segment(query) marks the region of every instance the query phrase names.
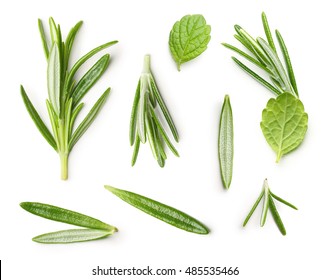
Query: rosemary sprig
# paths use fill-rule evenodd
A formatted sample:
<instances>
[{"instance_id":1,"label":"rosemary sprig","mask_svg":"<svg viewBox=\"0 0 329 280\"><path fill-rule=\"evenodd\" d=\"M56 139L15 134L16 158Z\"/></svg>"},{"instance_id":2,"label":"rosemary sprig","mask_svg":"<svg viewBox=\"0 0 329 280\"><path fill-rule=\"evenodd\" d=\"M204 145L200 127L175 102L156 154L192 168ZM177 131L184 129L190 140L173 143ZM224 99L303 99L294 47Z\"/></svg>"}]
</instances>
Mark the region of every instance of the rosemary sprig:
<instances>
[{"instance_id":1,"label":"rosemary sprig","mask_svg":"<svg viewBox=\"0 0 329 280\"><path fill-rule=\"evenodd\" d=\"M178 142L179 138L178 133L167 107L159 91L150 67L150 55L145 55L143 69L138 83L131 113L130 128L130 143L134 148L131 164L134 166L139 152L140 143L144 143L149 142L154 158L156 159L160 167L164 167L166 158L165 146L166 144L175 156L179 157L179 154L171 142L160 120L161 119L158 114L161 112L169 127L175 141ZM159 111L157 107L161 107Z\"/></svg>"},{"instance_id":2,"label":"rosemary sprig","mask_svg":"<svg viewBox=\"0 0 329 280\"><path fill-rule=\"evenodd\" d=\"M84 105L81 100L102 75L109 65L110 55L106 54L99 59L85 74L77 83L74 76L83 64L97 53L106 48L117 43L117 41L112 41L104 44L92 50L82 57L70 68L69 66L71 50L76 36L82 24L82 21L78 22L70 31L65 41L63 41L60 26L56 24L52 17L49 20L49 26L51 38L48 40L45 33L42 22L39 18L38 24L43 47L48 66L47 71L48 97L46 103L52 129L52 134L47 127L32 104L22 85L21 88L21 94L25 105L31 117L39 130L44 137L60 156L61 168L61 178L65 181L68 177L68 157L73 147L95 119L110 93L110 88L106 89L79 126L75 129L75 122L77 117Z\"/></svg>"},{"instance_id":3,"label":"rosemary sprig","mask_svg":"<svg viewBox=\"0 0 329 280\"><path fill-rule=\"evenodd\" d=\"M267 179L265 179L263 184L263 188L260 195L259 196L244 221L243 226L245 227L257 207L262 199L264 198L263 202L263 206L260 224L262 228L265 224L267 216L268 210L270 210L275 222L279 229L282 235L286 235L286 231L284 225L275 205L274 200L274 199L296 210L299 210L295 206L279 197L272 193L268 185Z\"/></svg>"},{"instance_id":4,"label":"rosemary sprig","mask_svg":"<svg viewBox=\"0 0 329 280\"><path fill-rule=\"evenodd\" d=\"M275 31L275 32L286 67L284 67L278 55L265 13L263 11L262 16L262 22L267 41L260 37L255 39L246 32L243 28L238 25L235 25L235 29L237 33L234 37L245 47L250 54L243 51L236 47L223 42L223 46L237 53L265 72L269 79L264 79L235 57L232 57L233 61L247 73L268 89L277 95L280 95L281 93L288 92L298 98L298 92L294 73L289 54L284 41L278 30Z\"/></svg>"}]
</instances>

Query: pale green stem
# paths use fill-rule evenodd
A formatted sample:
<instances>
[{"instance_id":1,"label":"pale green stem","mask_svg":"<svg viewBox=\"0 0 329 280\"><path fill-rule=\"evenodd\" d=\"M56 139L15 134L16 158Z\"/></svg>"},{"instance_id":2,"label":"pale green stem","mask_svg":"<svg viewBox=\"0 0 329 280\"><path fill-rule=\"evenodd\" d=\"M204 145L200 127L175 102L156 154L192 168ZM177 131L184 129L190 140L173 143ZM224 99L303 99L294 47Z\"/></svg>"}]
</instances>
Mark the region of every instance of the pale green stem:
<instances>
[{"instance_id":1,"label":"pale green stem","mask_svg":"<svg viewBox=\"0 0 329 280\"><path fill-rule=\"evenodd\" d=\"M68 154L66 153L60 153L61 170L61 179L63 180L67 180L68 176Z\"/></svg>"},{"instance_id":2,"label":"pale green stem","mask_svg":"<svg viewBox=\"0 0 329 280\"><path fill-rule=\"evenodd\" d=\"M67 180L68 176L68 155L69 157L67 138L66 140L65 120L59 119L59 145L59 152L61 168L61 179L63 180Z\"/></svg>"},{"instance_id":3,"label":"pale green stem","mask_svg":"<svg viewBox=\"0 0 329 280\"><path fill-rule=\"evenodd\" d=\"M150 69L150 55L145 55L144 58L143 71L141 72L145 73L149 73L151 72Z\"/></svg>"}]
</instances>

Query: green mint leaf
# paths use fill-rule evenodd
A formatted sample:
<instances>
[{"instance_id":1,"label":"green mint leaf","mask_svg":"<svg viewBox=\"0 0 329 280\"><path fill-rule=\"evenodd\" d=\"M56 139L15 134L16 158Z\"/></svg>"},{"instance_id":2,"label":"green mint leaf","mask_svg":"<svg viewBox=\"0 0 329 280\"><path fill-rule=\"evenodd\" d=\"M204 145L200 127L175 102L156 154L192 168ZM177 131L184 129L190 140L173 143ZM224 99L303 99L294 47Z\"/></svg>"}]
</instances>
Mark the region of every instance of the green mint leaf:
<instances>
[{"instance_id":1,"label":"green mint leaf","mask_svg":"<svg viewBox=\"0 0 329 280\"><path fill-rule=\"evenodd\" d=\"M206 21L202 15L185 15L181 20L176 22L173 27L170 33L169 44L170 50L174 60L176 61L179 72L181 64L182 64L195 58L204 52L207 48L207 46L211 38L210 34L211 30L211 26L206 24Z\"/></svg>"},{"instance_id":2,"label":"green mint leaf","mask_svg":"<svg viewBox=\"0 0 329 280\"><path fill-rule=\"evenodd\" d=\"M298 147L302 142L307 131L308 115L305 113L303 104L300 100L289 93L283 93L275 99L270 99L267 104L266 108L263 110L262 117L261 128L268 143L277 154L276 162L279 162L280 158Z\"/></svg>"}]
</instances>

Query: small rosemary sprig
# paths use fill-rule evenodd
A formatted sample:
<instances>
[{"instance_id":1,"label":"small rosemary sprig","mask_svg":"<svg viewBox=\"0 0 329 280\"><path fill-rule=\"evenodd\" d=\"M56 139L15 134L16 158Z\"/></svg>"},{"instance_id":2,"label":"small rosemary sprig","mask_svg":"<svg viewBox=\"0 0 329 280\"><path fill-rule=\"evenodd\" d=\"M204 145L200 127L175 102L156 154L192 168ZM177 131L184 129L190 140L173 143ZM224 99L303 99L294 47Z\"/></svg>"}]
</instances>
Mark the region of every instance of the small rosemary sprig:
<instances>
[{"instance_id":1,"label":"small rosemary sprig","mask_svg":"<svg viewBox=\"0 0 329 280\"><path fill-rule=\"evenodd\" d=\"M243 28L238 25L235 25L236 34L233 36L251 53L249 54L232 45L223 42L223 46L234 51L265 72L272 84L256 73L235 57L232 57L233 61L241 67L246 72L264 86L277 95L280 95L281 93L288 92L298 98L298 91L295 77L289 54L284 41L279 31L277 29L275 32L285 63L286 69L284 67L282 62L280 61L268 23L265 13L263 11L262 16L263 27L266 35L267 41L260 37L255 39L246 32Z\"/></svg>"},{"instance_id":2,"label":"small rosemary sprig","mask_svg":"<svg viewBox=\"0 0 329 280\"><path fill-rule=\"evenodd\" d=\"M106 54L99 59L85 74L77 83L74 76L83 64L97 53L102 50L112 45L117 43L117 41L112 41L104 44L92 50L82 57L70 68L69 66L71 50L76 36L82 24L82 21L78 22L70 31L65 41L63 41L60 26L56 24L53 18L49 18L49 25L51 40L47 39L41 19L38 21L40 34L48 66L47 71L48 97L46 103L52 129L52 134L47 127L32 104L22 85L21 88L21 94L26 107L31 117L39 130L44 137L60 156L61 168L61 178L65 181L68 177L68 157L73 147L95 119L110 93L110 88L106 89L83 120L75 130L75 122L77 117L84 105L81 101L84 96L103 74L109 65L110 55Z\"/></svg>"},{"instance_id":3,"label":"small rosemary sprig","mask_svg":"<svg viewBox=\"0 0 329 280\"><path fill-rule=\"evenodd\" d=\"M267 216L268 210L270 210L275 222L279 229L282 235L286 235L286 231L284 225L275 205L274 200L274 199L296 210L299 210L295 206L281 198L272 193L268 185L267 179L265 179L263 184L263 188L261 193L248 214L244 221L243 226L245 227L257 207L262 199L264 198L261 218L260 223L260 224L262 228L265 224Z\"/></svg>"},{"instance_id":4,"label":"small rosemary sprig","mask_svg":"<svg viewBox=\"0 0 329 280\"><path fill-rule=\"evenodd\" d=\"M161 111L167 123L176 142L178 142L179 138L177 130L171 117L169 111L162 98L157 86L150 67L150 55L145 55L143 69L138 83L131 113L130 128L130 143L134 148L131 165L134 166L139 152L140 143L144 143L149 142L154 158L156 159L160 167L164 167L166 158L167 158L165 151L165 146L166 144L176 157L180 156L171 142L160 120L159 113Z\"/></svg>"}]
</instances>

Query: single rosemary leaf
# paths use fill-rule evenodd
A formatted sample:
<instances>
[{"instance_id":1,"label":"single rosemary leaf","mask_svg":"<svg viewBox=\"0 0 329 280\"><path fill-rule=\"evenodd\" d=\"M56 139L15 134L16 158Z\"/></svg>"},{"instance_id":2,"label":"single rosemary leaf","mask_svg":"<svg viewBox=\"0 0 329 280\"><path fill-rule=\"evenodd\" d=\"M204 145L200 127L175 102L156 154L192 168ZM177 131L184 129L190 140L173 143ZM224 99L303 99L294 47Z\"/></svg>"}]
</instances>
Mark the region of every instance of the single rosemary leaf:
<instances>
[{"instance_id":1,"label":"single rosemary leaf","mask_svg":"<svg viewBox=\"0 0 329 280\"><path fill-rule=\"evenodd\" d=\"M262 19L265 35L266 33L267 40L270 46L275 53L276 53L276 49L271 32L271 31L269 27L268 21L265 13L263 11L262 15Z\"/></svg>"},{"instance_id":2,"label":"single rosemary leaf","mask_svg":"<svg viewBox=\"0 0 329 280\"><path fill-rule=\"evenodd\" d=\"M104 104L110 93L111 88L108 88L97 101L87 115L74 132L69 142L69 151L71 151L73 147L77 142L80 138L86 131L95 119L97 115L101 109Z\"/></svg>"},{"instance_id":3,"label":"single rosemary leaf","mask_svg":"<svg viewBox=\"0 0 329 280\"><path fill-rule=\"evenodd\" d=\"M136 120L138 108L138 106L140 95L140 80L139 80L136 91L132 108L131 116L130 121L129 137L131 146L133 145L135 141L136 129Z\"/></svg>"},{"instance_id":4,"label":"single rosemary leaf","mask_svg":"<svg viewBox=\"0 0 329 280\"><path fill-rule=\"evenodd\" d=\"M70 31L65 41L65 63L66 67L67 67L73 44L76 36L83 23L82 21L79 21Z\"/></svg>"},{"instance_id":5,"label":"single rosemary leaf","mask_svg":"<svg viewBox=\"0 0 329 280\"><path fill-rule=\"evenodd\" d=\"M78 115L82 109L84 105L84 103L80 103L75 109L74 107L71 117L69 127L69 134L70 138L71 138L73 130L73 127L76 119Z\"/></svg>"},{"instance_id":6,"label":"single rosemary leaf","mask_svg":"<svg viewBox=\"0 0 329 280\"><path fill-rule=\"evenodd\" d=\"M253 206L245 219L243 225L244 228L247 224L252 215L259 204L264 195L265 191L264 189L263 189Z\"/></svg>"},{"instance_id":7,"label":"single rosemary leaf","mask_svg":"<svg viewBox=\"0 0 329 280\"><path fill-rule=\"evenodd\" d=\"M136 208L152 216L176 227L187 231L199 234L208 234L209 232L208 228L200 222L194 218L174 208L159 202L135 193L119 189L109 186L105 186L105 188L124 201L130 204Z\"/></svg>"},{"instance_id":8,"label":"single rosemary leaf","mask_svg":"<svg viewBox=\"0 0 329 280\"><path fill-rule=\"evenodd\" d=\"M268 185L267 180L266 178L264 181L264 187L263 185L264 191L264 196L263 207L262 211L261 218L260 226L263 227L265 224L269 207L269 196L270 194Z\"/></svg>"},{"instance_id":9,"label":"single rosemary leaf","mask_svg":"<svg viewBox=\"0 0 329 280\"><path fill-rule=\"evenodd\" d=\"M133 154L131 162L131 166L134 166L136 162L139 150L140 144L140 140L138 135L136 135L134 146Z\"/></svg>"},{"instance_id":10,"label":"single rosemary leaf","mask_svg":"<svg viewBox=\"0 0 329 280\"><path fill-rule=\"evenodd\" d=\"M61 85L61 74L60 55L58 45L56 42L52 47L49 55L48 70L47 69L48 77L47 75L48 89L49 99L52 104L56 114L59 116L60 112Z\"/></svg>"},{"instance_id":11,"label":"single rosemary leaf","mask_svg":"<svg viewBox=\"0 0 329 280\"><path fill-rule=\"evenodd\" d=\"M232 180L233 166L234 145L233 120L232 108L231 107L229 95L225 95L224 101L221 112L220 119L219 129L218 144L218 154L220 166L220 170L222 182L225 188L228 189L230 186Z\"/></svg>"},{"instance_id":12,"label":"single rosemary leaf","mask_svg":"<svg viewBox=\"0 0 329 280\"><path fill-rule=\"evenodd\" d=\"M286 235L286 231L284 225L278 212L274 203L273 199L270 194L269 197L269 208L276 224L280 231L282 235Z\"/></svg>"},{"instance_id":13,"label":"single rosemary leaf","mask_svg":"<svg viewBox=\"0 0 329 280\"><path fill-rule=\"evenodd\" d=\"M43 49L47 60L48 60L49 54L49 49L47 40L44 29L43 24L41 20L42 19L38 19L38 23L39 31L42 42Z\"/></svg>"},{"instance_id":14,"label":"single rosemary leaf","mask_svg":"<svg viewBox=\"0 0 329 280\"><path fill-rule=\"evenodd\" d=\"M281 92L257 74L244 64L236 58L234 57L232 57L233 61L237 64L247 73L252 77L259 82L265 87L276 94L279 95L281 94Z\"/></svg>"},{"instance_id":15,"label":"single rosemary leaf","mask_svg":"<svg viewBox=\"0 0 329 280\"><path fill-rule=\"evenodd\" d=\"M73 91L70 96L72 97L73 101L73 106L75 107L81 100L89 90L99 79L103 74L108 67L110 59L110 54L106 54L100 58L88 71L80 80L76 85Z\"/></svg>"},{"instance_id":16,"label":"single rosemary leaf","mask_svg":"<svg viewBox=\"0 0 329 280\"><path fill-rule=\"evenodd\" d=\"M288 202L274 194L275 193L270 192L271 196L278 201L296 210L298 210L298 208L292 204Z\"/></svg>"},{"instance_id":17,"label":"single rosemary leaf","mask_svg":"<svg viewBox=\"0 0 329 280\"><path fill-rule=\"evenodd\" d=\"M71 230L66 230L48 233L37 236L32 239L34 241L39 243L52 244L64 244L69 243L82 242L94 240L101 239L113 234L115 232L113 231L102 230L94 229L69 229Z\"/></svg>"},{"instance_id":18,"label":"single rosemary leaf","mask_svg":"<svg viewBox=\"0 0 329 280\"><path fill-rule=\"evenodd\" d=\"M279 31L277 29L276 32L276 36L279 43L280 48L284 58L290 81L296 95L299 96L298 94L298 90L294 73L292 65L288 51L284 41Z\"/></svg>"},{"instance_id":19,"label":"single rosemary leaf","mask_svg":"<svg viewBox=\"0 0 329 280\"><path fill-rule=\"evenodd\" d=\"M55 140L53 136L47 127L44 123L36 110L27 95L25 91L23 86L20 86L21 95L23 99L26 108L28 112L35 124L38 129L42 135L53 148L57 151L57 145Z\"/></svg>"},{"instance_id":20,"label":"single rosemary leaf","mask_svg":"<svg viewBox=\"0 0 329 280\"><path fill-rule=\"evenodd\" d=\"M51 220L83 227L111 231L117 231L116 228L108 224L102 222L89 216L73 211L55 206L36 202L23 202L19 204L23 209L35 215Z\"/></svg>"}]
</instances>

